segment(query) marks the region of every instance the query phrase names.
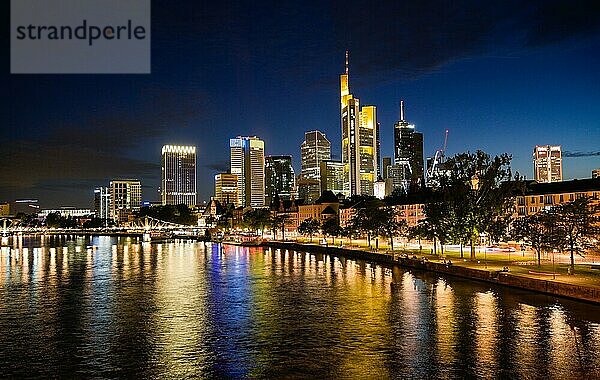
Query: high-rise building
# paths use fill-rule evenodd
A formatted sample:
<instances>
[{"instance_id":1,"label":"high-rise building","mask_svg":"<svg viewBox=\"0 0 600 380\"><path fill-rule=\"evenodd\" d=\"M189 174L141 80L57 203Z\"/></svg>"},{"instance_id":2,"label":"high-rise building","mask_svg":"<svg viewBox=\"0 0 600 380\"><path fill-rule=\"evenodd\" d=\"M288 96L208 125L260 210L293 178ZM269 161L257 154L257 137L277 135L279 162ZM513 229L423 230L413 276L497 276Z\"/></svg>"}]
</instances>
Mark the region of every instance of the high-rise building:
<instances>
[{"instance_id":1,"label":"high-rise building","mask_svg":"<svg viewBox=\"0 0 600 380\"><path fill-rule=\"evenodd\" d=\"M360 194L365 195L373 195L373 184L378 171L378 146L377 142L378 126L376 106L366 106L360 107L359 99L354 97L350 92L349 84L348 53L346 51L346 58L345 73L340 76L341 121L342 133L342 163L344 164L345 190L350 195Z\"/></svg>"},{"instance_id":2,"label":"high-rise building","mask_svg":"<svg viewBox=\"0 0 600 380\"><path fill-rule=\"evenodd\" d=\"M600 168L592 170L592 178L600 178Z\"/></svg>"},{"instance_id":3,"label":"high-rise building","mask_svg":"<svg viewBox=\"0 0 600 380\"><path fill-rule=\"evenodd\" d=\"M392 165L392 158L390 157L383 157L382 160L382 166L381 175L383 179L387 179L388 177L388 167Z\"/></svg>"},{"instance_id":4,"label":"high-rise building","mask_svg":"<svg viewBox=\"0 0 600 380\"><path fill-rule=\"evenodd\" d=\"M111 216L111 190L107 187L100 186L102 187L97 187L94 191L94 205L95 217L106 221L114 218Z\"/></svg>"},{"instance_id":5,"label":"high-rise building","mask_svg":"<svg viewBox=\"0 0 600 380\"><path fill-rule=\"evenodd\" d=\"M1 204L0 202L0 217L10 216L10 203L6 202L2 202Z\"/></svg>"},{"instance_id":6,"label":"high-rise building","mask_svg":"<svg viewBox=\"0 0 600 380\"><path fill-rule=\"evenodd\" d=\"M221 173L216 175L215 176L215 199L223 205L227 205L232 204L239 207L238 186L238 176L234 174L226 173Z\"/></svg>"},{"instance_id":7,"label":"high-rise building","mask_svg":"<svg viewBox=\"0 0 600 380\"><path fill-rule=\"evenodd\" d=\"M303 199L307 204L313 202L319 198L321 189L320 180L321 180L320 165L322 161L331 159L331 144L324 133L317 130L305 132L305 138L301 145L301 173L297 181L298 191L298 196Z\"/></svg>"},{"instance_id":8,"label":"high-rise building","mask_svg":"<svg viewBox=\"0 0 600 380\"><path fill-rule=\"evenodd\" d=\"M163 205L170 205L185 204L188 206L196 206L196 146L188 146L166 145L162 147L162 171L161 196Z\"/></svg>"},{"instance_id":9,"label":"high-rise building","mask_svg":"<svg viewBox=\"0 0 600 380\"><path fill-rule=\"evenodd\" d=\"M141 184L139 180L131 179L125 179L123 180L114 180L110 182L111 214L112 217L119 222L125 222L132 218L134 213L140 209L142 200L141 193Z\"/></svg>"},{"instance_id":10,"label":"high-rise building","mask_svg":"<svg viewBox=\"0 0 600 380\"><path fill-rule=\"evenodd\" d=\"M292 157L288 155L274 155L265 157L265 187L266 205L270 205L277 195L282 200L290 200L295 188L295 174L292 165Z\"/></svg>"},{"instance_id":11,"label":"high-rise building","mask_svg":"<svg viewBox=\"0 0 600 380\"><path fill-rule=\"evenodd\" d=\"M322 160L331 160L331 145L325 134L317 130L305 132L305 138L301 145L301 173L303 178L310 179L320 180L320 164Z\"/></svg>"},{"instance_id":12,"label":"high-rise building","mask_svg":"<svg viewBox=\"0 0 600 380\"><path fill-rule=\"evenodd\" d=\"M321 186L321 192L329 190L330 191L337 195L341 193L345 196L349 195L344 192L344 166L341 161L325 160L321 162L321 169L320 167L321 178L320 182Z\"/></svg>"},{"instance_id":13,"label":"high-rise building","mask_svg":"<svg viewBox=\"0 0 600 380\"><path fill-rule=\"evenodd\" d=\"M534 179L538 182L560 182L563 178L561 145L553 146L549 145L541 146L536 145L533 152L534 172Z\"/></svg>"},{"instance_id":14,"label":"high-rise building","mask_svg":"<svg viewBox=\"0 0 600 380\"><path fill-rule=\"evenodd\" d=\"M320 196L321 192L321 184L320 180L316 179L305 178L301 173L297 178L296 182L297 188L297 194L298 198L303 200L304 204L311 204L315 202Z\"/></svg>"},{"instance_id":15,"label":"high-rise building","mask_svg":"<svg viewBox=\"0 0 600 380\"><path fill-rule=\"evenodd\" d=\"M415 131L415 126L409 123L405 120L404 103L401 99L400 104L400 119L394 126L394 164L398 166L395 172L399 177L394 182L398 181L406 192L415 191L424 186L424 169L423 146L423 134Z\"/></svg>"},{"instance_id":16,"label":"high-rise building","mask_svg":"<svg viewBox=\"0 0 600 380\"><path fill-rule=\"evenodd\" d=\"M264 142L255 136L247 137L237 136L239 137L230 140L231 166L231 174L236 174L238 177L238 205L245 207L249 206L254 207L264 207L265 203L265 175Z\"/></svg>"}]
</instances>

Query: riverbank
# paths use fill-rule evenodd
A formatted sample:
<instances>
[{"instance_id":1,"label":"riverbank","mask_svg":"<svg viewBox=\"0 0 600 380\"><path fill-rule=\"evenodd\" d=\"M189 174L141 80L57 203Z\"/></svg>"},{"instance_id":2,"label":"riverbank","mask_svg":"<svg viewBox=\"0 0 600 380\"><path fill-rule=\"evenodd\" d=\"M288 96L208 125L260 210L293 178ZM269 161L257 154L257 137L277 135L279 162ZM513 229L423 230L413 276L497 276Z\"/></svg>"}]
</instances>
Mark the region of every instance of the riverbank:
<instances>
[{"instance_id":1,"label":"riverbank","mask_svg":"<svg viewBox=\"0 0 600 380\"><path fill-rule=\"evenodd\" d=\"M583 301L600 304L600 286L585 285L569 282L569 278L552 279L554 278L542 279L537 276L523 273L514 273L495 270L470 268L461 262L454 262L450 265L446 263L408 257L404 255L372 252L364 250L311 244L302 244L293 242L265 241L262 246L267 247L326 254L401 266L407 268L436 272L515 288L542 293L553 296L562 297Z\"/></svg>"}]
</instances>

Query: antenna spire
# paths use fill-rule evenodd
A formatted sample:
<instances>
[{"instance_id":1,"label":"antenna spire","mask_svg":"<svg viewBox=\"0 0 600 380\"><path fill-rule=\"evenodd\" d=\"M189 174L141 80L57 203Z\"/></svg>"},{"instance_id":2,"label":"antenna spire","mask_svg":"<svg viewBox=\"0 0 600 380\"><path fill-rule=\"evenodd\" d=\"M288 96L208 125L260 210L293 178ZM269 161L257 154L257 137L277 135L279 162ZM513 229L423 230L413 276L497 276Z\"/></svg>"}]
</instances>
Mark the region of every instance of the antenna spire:
<instances>
[{"instance_id":1,"label":"antenna spire","mask_svg":"<svg viewBox=\"0 0 600 380\"><path fill-rule=\"evenodd\" d=\"M404 117L404 101L402 100L400 100L400 121L404 121L405 120Z\"/></svg>"},{"instance_id":2,"label":"antenna spire","mask_svg":"<svg viewBox=\"0 0 600 380\"><path fill-rule=\"evenodd\" d=\"M348 75L349 69L349 52L347 49L345 52L345 74Z\"/></svg>"}]
</instances>

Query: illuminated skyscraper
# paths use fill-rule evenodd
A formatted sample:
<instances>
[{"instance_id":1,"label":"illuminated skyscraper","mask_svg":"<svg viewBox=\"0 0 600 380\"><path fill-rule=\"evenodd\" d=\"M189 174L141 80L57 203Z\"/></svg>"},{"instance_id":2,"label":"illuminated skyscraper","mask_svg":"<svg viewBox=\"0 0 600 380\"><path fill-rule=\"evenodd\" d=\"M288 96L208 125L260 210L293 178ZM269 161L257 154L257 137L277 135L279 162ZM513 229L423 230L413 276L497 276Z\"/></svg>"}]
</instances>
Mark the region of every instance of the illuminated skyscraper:
<instances>
[{"instance_id":1,"label":"illuminated skyscraper","mask_svg":"<svg viewBox=\"0 0 600 380\"><path fill-rule=\"evenodd\" d=\"M166 145L162 147L162 171L161 196L163 205L170 205L185 204L188 206L192 206L196 205L196 146L186 146Z\"/></svg>"},{"instance_id":2,"label":"illuminated skyscraper","mask_svg":"<svg viewBox=\"0 0 600 380\"><path fill-rule=\"evenodd\" d=\"M224 173L219 174L215 175L215 199L225 206L231 204L239 207L238 188L238 176L234 174Z\"/></svg>"},{"instance_id":3,"label":"illuminated skyscraper","mask_svg":"<svg viewBox=\"0 0 600 380\"><path fill-rule=\"evenodd\" d=\"M266 205L270 205L275 198L277 194L281 200L290 200L295 187L295 174L292 165L292 157L288 155L280 155L278 156L269 156L265 157L265 185Z\"/></svg>"},{"instance_id":4,"label":"illuminated skyscraper","mask_svg":"<svg viewBox=\"0 0 600 380\"><path fill-rule=\"evenodd\" d=\"M301 145L301 175L298 183L299 193L308 204L315 200L320 196L320 181L321 177L320 172L320 164L323 160L327 160L331 159L331 144L324 133L315 129L314 131L305 132L305 138Z\"/></svg>"},{"instance_id":5,"label":"illuminated skyscraper","mask_svg":"<svg viewBox=\"0 0 600 380\"><path fill-rule=\"evenodd\" d=\"M332 192L336 195L340 194L347 195L344 191L344 166L342 162L329 160L325 160L321 162L321 181L320 179L321 187L321 192L328 190Z\"/></svg>"},{"instance_id":6,"label":"illuminated skyscraper","mask_svg":"<svg viewBox=\"0 0 600 380\"><path fill-rule=\"evenodd\" d=\"M397 177L394 178L395 186L400 183L406 192L415 191L421 188L424 184L424 169L423 146L423 134L415 131L415 126L409 123L405 120L404 107L404 102L400 101L400 119L394 126L394 163L397 167L394 172Z\"/></svg>"},{"instance_id":7,"label":"illuminated skyscraper","mask_svg":"<svg viewBox=\"0 0 600 380\"><path fill-rule=\"evenodd\" d=\"M94 190L94 208L96 217L105 221L112 219L111 214L111 192L109 188L105 187L99 187Z\"/></svg>"},{"instance_id":8,"label":"illuminated skyscraper","mask_svg":"<svg viewBox=\"0 0 600 380\"><path fill-rule=\"evenodd\" d=\"M346 52L346 60L345 73L340 76L341 114L342 140L342 162L344 166L344 190L350 195L360 194L365 195L373 195L373 187L378 171L378 135L378 126L376 106L365 106L361 108L359 100L350 93L348 67L348 52Z\"/></svg>"},{"instance_id":9,"label":"illuminated skyscraper","mask_svg":"<svg viewBox=\"0 0 600 380\"><path fill-rule=\"evenodd\" d=\"M230 140L231 166L231 174L236 174L238 177L238 205L245 207L249 206L254 207L264 207L265 203L265 175L264 142L255 136L249 137L237 136L239 137Z\"/></svg>"},{"instance_id":10,"label":"illuminated skyscraper","mask_svg":"<svg viewBox=\"0 0 600 380\"><path fill-rule=\"evenodd\" d=\"M140 209L141 205L141 184L139 180L129 179L123 180L114 180L110 182L111 212L111 217L119 222L125 222L132 218L134 213Z\"/></svg>"},{"instance_id":11,"label":"illuminated skyscraper","mask_svg":"<svg viewBox=\"0 0 600 380\"><path fill-rule=\"evenodd\" d=\"M533 153L534 169L534 179L539 182L559 182L563 180L561 146L555 146L548 145L544 146L536 146Z\"/></svg>"}]
</instances>

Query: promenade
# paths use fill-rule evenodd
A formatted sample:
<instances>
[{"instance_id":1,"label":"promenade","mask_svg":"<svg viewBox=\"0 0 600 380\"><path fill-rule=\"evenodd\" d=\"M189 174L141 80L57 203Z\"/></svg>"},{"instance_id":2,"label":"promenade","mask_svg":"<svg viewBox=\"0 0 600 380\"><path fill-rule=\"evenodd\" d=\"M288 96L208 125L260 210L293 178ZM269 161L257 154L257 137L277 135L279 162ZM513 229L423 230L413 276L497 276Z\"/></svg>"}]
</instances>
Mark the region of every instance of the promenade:
<instances>
[{"instance_id":1,"label":"promenade","mask_svg":"<svg viewBox=\"0 0 600 380\"><path fill-rule=\"evenodd\" d=\"M576 257L575 274L569 274L568 254L555 255L553 264L552 257L543 257L541 265L537 265L537 257L530 251L520 252L488 252L481 248L477 252L475 261L470 259L469 247L464 247L464 257L460 258L460 251L446 249L443 256L431 254L431 247L423 245L422 249L407 247L398 247L392 252L387 245L380 243L378 251L374 249L374 242L370 249L364 241L344 241L337 239L334 246L330 237L326 246L321 239L301 239L293 241L267 241L263 245L273 247L301 249L311 252L330 253L395 264L418 269L430 270L534 291L597 303L600 303L600 269L595 269L593 262L596 256L586 256L583 262L578 263L582 258Z\"/></svg>"}]
</instances>

